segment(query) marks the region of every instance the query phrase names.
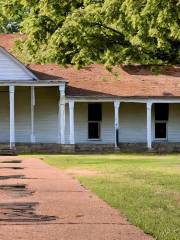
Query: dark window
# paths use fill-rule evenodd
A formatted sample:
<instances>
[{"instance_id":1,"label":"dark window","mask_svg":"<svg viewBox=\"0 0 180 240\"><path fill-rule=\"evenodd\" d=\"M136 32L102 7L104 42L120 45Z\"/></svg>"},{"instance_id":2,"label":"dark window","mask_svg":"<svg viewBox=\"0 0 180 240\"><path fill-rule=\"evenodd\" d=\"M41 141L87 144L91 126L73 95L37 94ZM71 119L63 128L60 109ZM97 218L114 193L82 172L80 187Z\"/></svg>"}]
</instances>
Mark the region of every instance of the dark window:
<instances>
[{"instance_id":1,"label":"dark window","mask_svg":"<svg viewBox=\"0 0 180 240\"><path fill-rule=\"evenodd\" d=\"M100 122L89 122L88 125L88 138L91 139L99 139L100 137Z\"/></svg>"},{"instance_id":2,"label":"dark window","mask_svg":"<svg viewBox=\"0 0 180 240\"><path fill-rule=\"evenodd\" d=\"M93 103L88 105L88 139L100 139L100 130L102 118L102 105L98 103Z\"/></svg>"},{"instance_id":3,"label":"dark window","mask_svg":"<svg viewBox=\"0 0 180 240\"><path fill-rule=\"evenodd\" d=\"M88 121L102 121L102 105L100 104L89 104L88 107Z\"/></svg>"},{"instance_id":4,"label":"dark window","mask_svg":"<svg viewBox=\"0 0 180 240\"><path fill-rule=\"evenodd\" d=\"M166 128L167 124L166 122L161 122L163 123L159 122L159 124L157 121L155 124L155 138L158 139L166 139L167 135L167 126Z\"/></svg>"},{"instance_id":5,"label":"dark window","mask_svg":"<svg viewBox=\"0 0 180 240\"><path fill-rule=\"evenodd\" d=\"M158 121L168 121L169 113L169 104L155 104L155 120Z\"/></svg>"}]
</instances>

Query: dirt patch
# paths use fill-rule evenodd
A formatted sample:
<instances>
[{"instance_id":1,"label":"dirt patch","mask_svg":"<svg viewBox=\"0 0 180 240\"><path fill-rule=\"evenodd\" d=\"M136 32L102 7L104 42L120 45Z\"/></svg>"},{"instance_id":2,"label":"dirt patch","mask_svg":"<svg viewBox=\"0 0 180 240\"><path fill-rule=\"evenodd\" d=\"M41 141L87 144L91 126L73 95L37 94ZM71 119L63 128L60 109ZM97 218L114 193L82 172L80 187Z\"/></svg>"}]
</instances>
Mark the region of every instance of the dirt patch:
<instances>
[{"instance_id":1,"label":"dirt patch","mask_svg":"<svg viewBox=\"0 0 180 240\"><path fill-rule=\"evenodd\" d=\"M0 161L0 163L21 163L23 161L19 160L7 160L3 161Z\"/></svg>"},{"instance_id":2,"label":"dirt patch","mask_svg":"<svg viewBox=\"0 0 180 240\"><path fill-rule=\"evenodd\" d=\"M27 178L26 176L22 175L10 175L6 176L0 176L0 180L4 180L13 179L37 179L35 178Z\"/></svg>"},{"instance_id":3,"label":"dirt patch","mask_svg":"<svg viewBox=\"0 0 180 240\"><path fill-rule=\"evenodd\" d=\"M84 169L79 169L73 168L75 169L71 169L65 170L66 173L71 175L74 176L102 176L103 174L98 172L94 170Z\"/></svg>"},{"instance_id":4,"label":"dirt patch","mask_svg":"<svg viewBox=\"0 0 180 240\"><path fill-rule=\"evenodd\" d=\"M6 194L12 195L16 197L25 197L33 194L34 192L29 190L25 184L10 184L8 185L0 185L0 191L5 191L8 193Z\"/></svg>"},{"instance_id":5,"label":"dirt patch","mask_svg":"<svg viewBox=\"0 0 180 240\"><path fill-rule=\"evenodd\" d=\"M6 176L0 176L0 180L4 180L13 179L25 179L25 176L23 175L10 175Z\"/></svg>"},{"instance_id":6,"label":"dirt patch","mask_svg":"<svg viewBox=\"0 0 180 240\"><path fill-rule=\"evenodd\" d=\"M57 219L58 218L54 216L38 215L35 213L35 209L38 204L39 203L4 203L0 204L0 221L3 222L41 222L52 221Z\"/></svg>"},{"instance_id":7,"label":"dirt patch","mask_svg":"<svg viewBox=\"0 0 180 240\"><path fill-rule=\"evenodd\" d=\"M0 167L0 169L5 169L18 170L23 170L25 168L19 167Z\"/></svg>"}]
</instances>

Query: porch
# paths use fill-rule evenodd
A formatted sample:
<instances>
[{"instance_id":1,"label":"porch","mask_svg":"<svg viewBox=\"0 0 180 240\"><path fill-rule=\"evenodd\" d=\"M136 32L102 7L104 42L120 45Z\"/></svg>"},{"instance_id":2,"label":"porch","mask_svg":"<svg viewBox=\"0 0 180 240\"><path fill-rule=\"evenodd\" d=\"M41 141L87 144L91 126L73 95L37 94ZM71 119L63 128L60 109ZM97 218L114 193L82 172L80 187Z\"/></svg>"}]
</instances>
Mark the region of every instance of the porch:
<instances>
[{"instance_id":1,"label":"porch","mask_svg":"<svg viewBox=\"0 0 180 240\"><path fill-rule=\"evenodd\" d=\"M101 148L107 150L111 147L118 151L160 151L180 151L180 102L177 100L145 99L135 99L107 100L89 100L86 102L83 100L78 100L76 99L74 103L75 105L74 111L75 119L75 142L77 150L88 151L88 148L93 150ZM88 108L92 105L100 104L102 109L102 118L98 121L94 119L98 126L96 129L96 138L91 138L89 135L91 130L89 125L92 121L88 118L89 112Z\"/></svg>"},{"instance_id":2,"label":"porch","mask_svg":"<svg viewBox=\"0 0 180 240\"><path fill-rule=\"evenodd\" d=\"M0 150L9 148L13 150L19 145L23 145L25 148L31 144L42 143L55 143L59 144L64 141L63 136L61 132L63 129L63 124L60 124L60 122L65 122L63 118L65 111L65 82L57 83L53 83L46 81L44 82L43 81L36 83L32 82L28 83L23 82L16 85L10 84L12 85L1 84L0 91L0 107L1 105L0 114Z\"/></svg>"},{"instance_id":3,"label":"porch","mask_svg":"<svg viewBox=\"0 0 180 240\"><path fill-rule=\"evenodd\" d=\"M0 95L0 146L3 148L8 145L11 149L17 148L21 152L35 151L46 152L72 152L75 146L77 151L90 151L103 150L112 151L113 149L125 151L135 151L157 149L161 148L180 149L180 101L176 100L144 99L81 99L65 98L65 84L50 86L41 84L41 86L34 85L22 86L1 86ZM155 116L155 106L161 103L169 107L164 118L158 120Z\"/></svg>"}]
</instances>

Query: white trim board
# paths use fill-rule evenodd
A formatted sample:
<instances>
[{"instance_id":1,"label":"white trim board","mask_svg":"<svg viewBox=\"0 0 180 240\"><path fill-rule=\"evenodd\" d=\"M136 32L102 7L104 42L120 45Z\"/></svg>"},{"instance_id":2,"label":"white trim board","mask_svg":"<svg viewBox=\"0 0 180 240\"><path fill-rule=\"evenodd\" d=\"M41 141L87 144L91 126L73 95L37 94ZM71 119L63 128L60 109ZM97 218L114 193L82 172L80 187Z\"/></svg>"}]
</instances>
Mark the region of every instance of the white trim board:
<instances>
[{"instance_id":1,"label":"white trim board","mask_svg":"<svg viewBox=\"0 0 180 240\"><path fill-rule=\"evenodd\" d=\"M73 96L72 97L68 96L66 96L67 103L69 100L73 100L75 102L113 102L117 100L123 103L140 103L144 104L151 103L151 104L158 103L180 103L180 97L176 97L172 99L173 98L167 98L163 99L163 97L161 98L154 97L150 98L132 97L113 97L109 98L101 97L97 98L87 97L77 98Z\"/></svg>"},{"instance_id":2,"label":"white trim board","mask_svg":"<svg viewBox=\"0 0 180 240\"><path fill-rule=\"evenodd\" d=\"M49 81L39 80L37 81L25 81L27 82L21 81L17 82L16 80L16 82L12 81L5 81L1 82L0 80L0 87L6 86L10 86L25 87L33 86L38 87L45 87L58 86L63 85L63 87L66 83L66 81L61 80L57 82L58 81Z\"/></svg>"}]
</instances>

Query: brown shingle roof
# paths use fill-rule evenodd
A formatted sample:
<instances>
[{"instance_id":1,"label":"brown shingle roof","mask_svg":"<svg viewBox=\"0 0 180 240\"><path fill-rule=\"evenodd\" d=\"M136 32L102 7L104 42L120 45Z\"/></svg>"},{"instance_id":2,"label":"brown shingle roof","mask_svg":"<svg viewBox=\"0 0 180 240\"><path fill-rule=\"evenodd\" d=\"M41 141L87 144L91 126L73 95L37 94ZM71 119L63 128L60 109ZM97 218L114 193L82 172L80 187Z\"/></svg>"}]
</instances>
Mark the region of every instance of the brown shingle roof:
<instances>
[{"instance_id":1,"label":"brown shingle roof","mask_svg":"<svg viewBox=\"0 0 180 240\"><path fill-rule=\"evenodd\" d=\"M59 80L64 79L69 81L67 89L67 95L69 96L82 97L80 96L99 97L109 97L113 96L124 97L180 97L180 66L170 67L165 67L161 69L161 73L157 75L153 74L150 70L150 67L137 65L135 66L124 66L114 67L112 72L107 71L102 65L95 64L85 68L78 70L73 67L64 68L54 64L49 64L43 65L34 64L27 66L31 71L36 74L39 79L46 80ZM16 35L0 35L0 45L4 47L9 51L12 47Z\"/></svg>"},{"instance_id":2,"label":"brown shingle roof","mask_svg":"<svg viewBox=\"0 0 180 240\"><path fill-rule=\"evenodd\" d=\"M38 71L38 77L44 80L44 72L50 76L55 79L63 78L69 81L67 91L67 95L72 96L104 96L141 97L173 97L180 96L180 67L177 66L172 68L168 67L164 68L161 74L157 75L153 75L151 71L147 67L141 66L121 66L113 68L113 72L112 73L108 71L101 65L94 64L88 67L78 70L72 67L66 68L60 67L56 65L31 65L29 66L32 71Z\"/></svg>"},{"instance_id":3,"label":"brown shingle roof","mask_svg":"<svg viewBox=\"0 0 180 240\"><path fill-rule=\"evenodd\" d=\"M12 52L12 51L14 44L15 40L20 39L18 38L22 38L23 35L17 34L0 34L0 46L6 49L8 52Z\"/></svg>"}]
</instances>

